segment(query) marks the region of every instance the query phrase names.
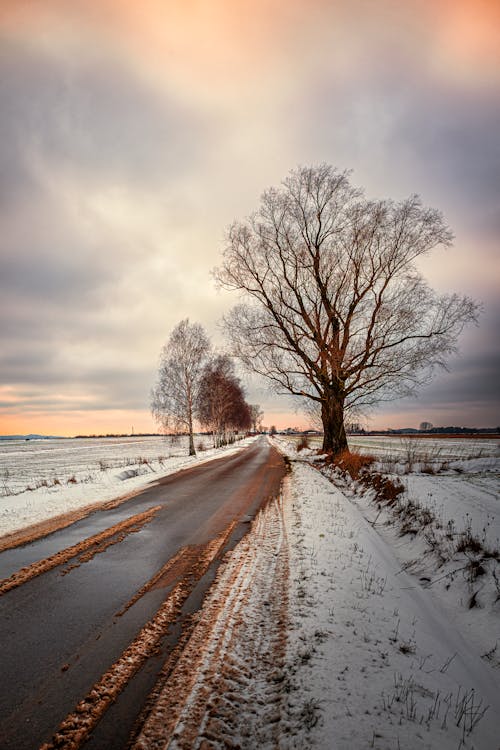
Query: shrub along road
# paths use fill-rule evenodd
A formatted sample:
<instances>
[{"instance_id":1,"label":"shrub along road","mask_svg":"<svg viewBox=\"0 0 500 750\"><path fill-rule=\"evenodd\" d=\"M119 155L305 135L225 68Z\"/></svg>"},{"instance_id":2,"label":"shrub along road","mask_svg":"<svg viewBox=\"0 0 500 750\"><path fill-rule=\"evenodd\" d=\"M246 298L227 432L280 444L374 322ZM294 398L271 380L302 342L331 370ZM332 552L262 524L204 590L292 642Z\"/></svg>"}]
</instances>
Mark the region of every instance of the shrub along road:
<instances>
[{"instance_id":1,"label":"shrub along road","mask_svg":"<svg viewBox=\"0 0 500 750\"><path fill-rule=\"evenodd\" d=\"M6 578L0 589L0 636L2 644L2 679L0 689L0 733L3 750L49 747L124 748L128 738L166 660L175 659L176 650L189 633L193 617L213 579L221 556L238 542L248 529L252 518L267 499L278 494L285 467L282 457L262 438L240 453L166 477L117 507L97 512L25 547L8 550L0 554L0 569Z\"/></svg>"}]
</instances>

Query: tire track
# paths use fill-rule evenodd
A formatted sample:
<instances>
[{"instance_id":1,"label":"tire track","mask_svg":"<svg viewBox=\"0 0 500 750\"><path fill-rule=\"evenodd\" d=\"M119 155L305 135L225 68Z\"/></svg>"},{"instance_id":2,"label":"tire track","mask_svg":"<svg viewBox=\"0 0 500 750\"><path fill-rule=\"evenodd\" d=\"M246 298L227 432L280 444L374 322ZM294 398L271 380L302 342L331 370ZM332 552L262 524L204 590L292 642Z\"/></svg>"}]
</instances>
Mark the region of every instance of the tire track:
<instances>
[{"instance_id":1,"label":"tire track","mask_svg":"<svg viewBox=\"0 0 500 750\"><path fill-rule=\"evenodd\" d=\"M57 553L49 557L22 568L0 582L0 596L34 578L59 566L64 564L74 557L81 555L80 560L62 572L67 573L72 569L93 558L95 554L101 553L110 546L121 542L129 534L140 530L153 519L162 506L158 505L144 512L134 515L123 521L107 529Z\"/></svg>"},{"instance_id":2,"label":"tire track","mask_svg":"<svg viewBox=\"0 0 500 750\"><path fill-rule=\"evenodd\" d=\"M182 606L195 584L204 574L222 549L235 526L237 521L233 521L222 533L207 544L185 549L188 561L182 577L174 587L154 616L139 632L135 639L119 658L76 706L73 712L64 719L50 742L43 744L39 750L78 750L86 740L103 715L146 661L156 653L161 640L167 633L171 624L180 616ZM157 585L160 577L158 573L150 582L149 587Z\"/></svg>"},{"instance_id":3,"label":"tire track","mask_svg":"<svg viewBox=\"0 0 500 750\"><path fill-rule=\"evenodd\" d=\"M137 737L130 747L134 750L191 750L208 747L221 750L231 747L260 748L277 746L279 737L288 603L288 548L281 499L272 499L258 514L249 533L226 558L202 610L198 613L192 634L176 664L169 663L165 669L164 684L157 691L157 698Z\"/></svg>"}]
</instances>

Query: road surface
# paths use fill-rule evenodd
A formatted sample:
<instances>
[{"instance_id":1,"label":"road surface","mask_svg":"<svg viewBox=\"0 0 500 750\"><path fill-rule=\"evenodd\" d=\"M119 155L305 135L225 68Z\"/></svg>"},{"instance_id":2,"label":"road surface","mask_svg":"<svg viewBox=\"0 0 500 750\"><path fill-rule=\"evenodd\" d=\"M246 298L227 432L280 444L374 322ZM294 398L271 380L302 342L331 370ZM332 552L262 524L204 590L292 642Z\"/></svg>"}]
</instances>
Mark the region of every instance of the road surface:
<instances>
[{"instance_id":1,"label":"road surface","mask_svg":"<svg viewBox=\"0 0 500 750\"><path fill-rule=\"evenodd\" d=\"M189 625L215 575L221 556L243 536L256 512L268 498L277 495L286 466L277 451L263 437L241 452L162 478L131 499L110 510L101 511L33 543L0 553L0 576L5 580L0 602L1 681L0 686L0 750L35 750L46 743L46 747L124 750L132 728L140 726L140 713L163 668L163 673L189 632Z\"/></svg>"}]
</instances>

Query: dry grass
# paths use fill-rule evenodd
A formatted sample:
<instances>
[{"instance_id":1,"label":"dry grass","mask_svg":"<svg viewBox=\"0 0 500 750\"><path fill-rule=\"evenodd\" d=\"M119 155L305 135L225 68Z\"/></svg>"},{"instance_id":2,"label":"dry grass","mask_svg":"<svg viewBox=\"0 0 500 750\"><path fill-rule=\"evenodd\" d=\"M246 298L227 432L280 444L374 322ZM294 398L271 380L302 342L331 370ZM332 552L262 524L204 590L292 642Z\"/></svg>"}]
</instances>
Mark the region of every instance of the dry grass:
<instances>
[{"instance_id":1,"label":"dry grass","mask_svg":"<svg viewBox=\"0 0 500 750\"><path fill-rule=\"evenodd\" d=\"M348 450L344 450L339 454L335 456L326 456L325 463L330 464L338 468L344 475L348 474L351 478L355 480L359 479L362 473L368 470L371 465L376 461L375 457L371 455L364 455L359 453L355 453Z\"/></svg>"},{"instance_id":2,"label":"dry grass","mask_svg":"<svg viewBox=\"0 0 500 750\"><path fill-rule=\"evenodd\" d=\"M296 451L299 452L310 447L309 437L305 436L301 436L296 446Z\"/></svg>"}]
</instances>

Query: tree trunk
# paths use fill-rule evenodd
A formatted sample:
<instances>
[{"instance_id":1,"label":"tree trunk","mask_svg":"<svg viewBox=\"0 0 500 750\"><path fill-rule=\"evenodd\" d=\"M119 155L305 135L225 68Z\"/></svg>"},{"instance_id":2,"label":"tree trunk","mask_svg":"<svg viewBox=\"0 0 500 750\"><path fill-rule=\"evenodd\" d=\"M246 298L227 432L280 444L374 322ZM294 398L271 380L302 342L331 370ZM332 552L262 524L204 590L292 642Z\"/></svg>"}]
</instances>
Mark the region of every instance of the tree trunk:
<instances>
[{"instance_id":1,"label":"tree trunk","mask_svg":"<svg viewBox=\"0 0 500 750\"><path fill-rule=\"evenodd\" d=\"M189 435L189 456L195 456L196 454L194 443L193 426L192 415L190 410L188 417Z\"/></svg>"},{"instance_id":2,"label":"tree trunk","mask_svg":"<svg viewBox=\"0 0 500 750\"><path fill-rule=\"evenodd\" d=\"M334 393L326 394L325 395L322 405L322 421L324 434L322 451L331 453L335 456L348 448L347 440L344 425L344 405L343 398Z\"/></svg>"}]
</instances>

